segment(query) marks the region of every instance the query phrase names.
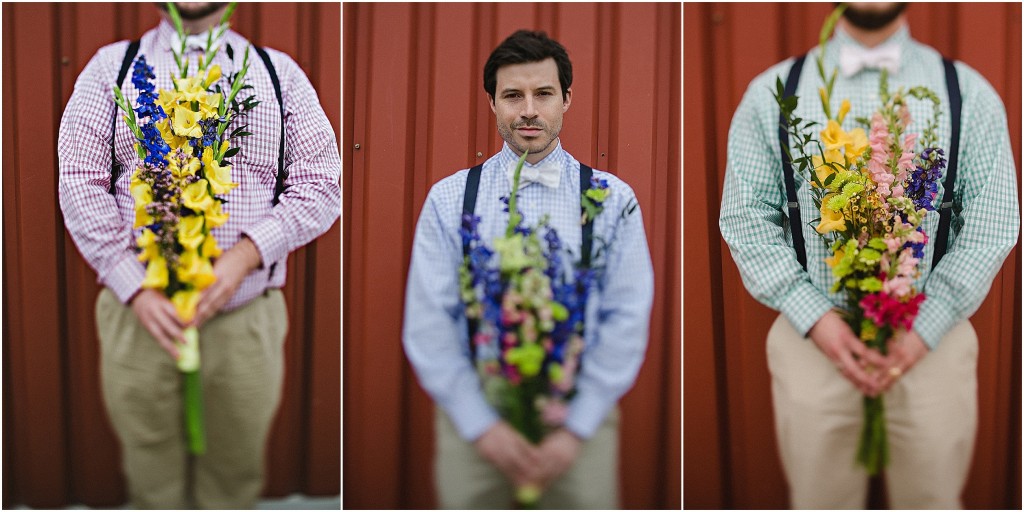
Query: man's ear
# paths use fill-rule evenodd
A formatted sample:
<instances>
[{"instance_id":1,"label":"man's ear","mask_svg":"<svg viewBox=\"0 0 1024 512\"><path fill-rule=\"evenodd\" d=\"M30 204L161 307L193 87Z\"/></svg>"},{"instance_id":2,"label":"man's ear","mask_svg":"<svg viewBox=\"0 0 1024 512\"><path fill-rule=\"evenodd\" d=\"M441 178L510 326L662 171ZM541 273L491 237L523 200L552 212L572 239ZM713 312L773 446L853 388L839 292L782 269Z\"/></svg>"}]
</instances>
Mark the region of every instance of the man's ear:
<instances>
[{"instance_id":1,"label":"man's ear","mask_svg":"<svg viewBox=\"0 0 1024 512\"><path fill-rule=\"evenodd\" d=\"M496 114L496 106L494 98L491 94L487 93L487 97L489 101L489 104L493 112Z\"/></svg>"},{"instance_id":2,"label":"man's ear","mask_svg":"<svg viewBox=\"0 0 1024 512\"><path fill-rule=\"evenodd\" d=\"M569 109L571 103L572 95L572 91L571 87L567 89L563 100L563 114Z\"/></svg>"}]
</instances>

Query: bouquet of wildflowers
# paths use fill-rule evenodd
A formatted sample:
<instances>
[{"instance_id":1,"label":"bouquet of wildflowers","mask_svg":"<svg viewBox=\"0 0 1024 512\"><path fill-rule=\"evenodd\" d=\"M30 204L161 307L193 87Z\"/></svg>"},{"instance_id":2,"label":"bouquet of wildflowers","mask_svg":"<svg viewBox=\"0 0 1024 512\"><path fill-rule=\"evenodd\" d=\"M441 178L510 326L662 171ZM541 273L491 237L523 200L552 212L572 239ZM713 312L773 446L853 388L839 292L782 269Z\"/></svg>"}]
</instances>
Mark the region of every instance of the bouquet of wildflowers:
<instances>
[{"instance_id":1,"label":"bouquet of wildflowers","mask_svg":"<svg viewBox=\"0 0 1024 512\"><path fill-rule=\"evenodd\" d=\"M851 106L847 99L841 101L835 116L831 115L832 93L836 70L826 79L823 62L825 42L845 6L840 6L827 20L821 34L818 72L824 84L819 91L827 123L815 139L811 127L817 124L793 116L797 97L784 98L781 80L777 81L776 97L787 123L791 140L796 141L793 163L810 184L812 197L820 213L816 229L833 255L825 260L835 279L831 293L844 293L846 300L845 316L854 332L870 347L886 354L888 340L899 330L910 330L925 295L914 286L927 238L922 223L934 206L938 183L946 162L943 149L936 147L940 101L933 91L922 87L889 91L886 71L882 69L879 90L881 104L868 119L856 119L861 126L846 132L842 127ZM888 463L883 397L864 397L865 420L856 460L872 476ZM911 98L932 102L933 114L921 137L907 130L912 120L907 103Z\"/></svg>"},{"instance_id":2,"label":"bouquet of wildflowers","mask_svg":"<svg viewBox=\"0 0 1024 512\"><path fill-rule=\"evenodd\" d=\"M228 159L237 153L240 148L230 148L230 139L249 135L242 126L227 135L226 130L236 116L244 115L258 104L252 96L242 101L235 100L240 91L252 87L244 84L248 63L248 47L239 72L228 78L229 90L222 87L223 75L219 65L209 65L219 49L211 47L212 42L222 36L235 5L229 5L219 27L208 32L206 51L199 59L196 72L190 77L188 58L183 59L186 35L175 5L168 3L168 9L175 23L182 46L173 50L178 69L173 79L173 89L156 92L154 71L142 54L134 64L132 82L138 91L137 106L133 108L118 86L114 87L115 102L124 112L123 118L137 139L135 147L140 163L131 177L130 189L136 205L135 229L141 230L136 242L140 252L137 259L148 264L142 288L161 290L173 303L183 323L193 321L201 292L216 280L211 260L223 253L211 231L227 223L228 215L222 208L224 196L238 185L231 180L231 163ZM184 410L189 450L201 455L205 450L197 327L191 326L184 330L185 342L176 344L179 352L177 364L184 377Z\"/></svg>"},{"instance_id":3,"label":"bouquet of wildflowers","mask_svg":"<svg viewBox=\"0 0 1024 512\"><path fill-rule=\"evenodd\" d=\"M475 346L476 364L486 397L504 419L532 443L539 443L548 432L562 425L566 419L568 404L575 392L575 380L584 346L583 329L586 301L596 278L597 269L579 265L573 268L564 259L562 242L554 228L550 227L546 216L534 227L525 226L516 205L521 169L526 157L524 152L515 170L512 191L506 199L509 219L505 234L488 247L480 238L477 229L481 217L465 215L460 233L470 249L460 269L460 288L467 318L476 328L471 343ZM585 210L582 222L591 222L603 209L602 205L610 192L607 181L594 178L582 199ZM539 491L531 487L517 490L519 506L533 507L539 498Z\"/></svg>"}]
</instances>

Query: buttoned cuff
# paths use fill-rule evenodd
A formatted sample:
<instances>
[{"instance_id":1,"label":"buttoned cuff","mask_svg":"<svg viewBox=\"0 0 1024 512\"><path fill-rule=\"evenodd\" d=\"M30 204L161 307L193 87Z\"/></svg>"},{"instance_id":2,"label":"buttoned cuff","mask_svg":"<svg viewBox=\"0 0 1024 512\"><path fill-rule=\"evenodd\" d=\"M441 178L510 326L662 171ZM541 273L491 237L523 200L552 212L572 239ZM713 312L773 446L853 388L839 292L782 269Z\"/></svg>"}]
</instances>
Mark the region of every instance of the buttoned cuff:
<instances>
[{"instance_id":1,"label":"buttoned cuff","mask_svg":"<svg viewBox=\"0 0 1024 512\"><path fill-rule=\"evenodd\" d=\"M139 290L145 278L145 266L137 260L137 255L132 251L126 251L122 258L102 279L103 284L109 288L123 304L127 305L129 301Z\"/></svg>"},{"instance_id":2,"label":"buttoned cuff","mask_svg":"<svg viewBox=\"0 0 1024 512\"><path fill-rule=\"evenodd\" d=\"M468 442L474 442L500 419L492 407L487 403L479 389L468 389L460 388L458 392L453 394L444 402L439 404L445 411L461 438Z\"/></svg>"},{"instance_id":3,"label":"buttoned cuff","mask_svg":"<svg viewBox=\"0 0 1024 512\"><path fill-rule=\"evenodd\" d=\"M614 401L610 402L604 397L597 393L580 392L571 402L565 426L571 433L584 440L591 438L600 426L605 417L614 405Z\"/></svg>"},{"instance_id":4,"label":"buttoned cuff","mask_svg":"<svg viewBox=\"0 0 1024 512\"><path fill-rule=\"evenodd\" d=\"M244 230L243 234L253 242L260 254L263 269L285 258L288 252L287 237L278 220L272 216L268 216L251 228Z\"/></svg>"},{"instance_id":5,"label":"buttoned cuff","mask_svg":"<svg viewBox=\"0 0 1024 512\"><path fill-rule=\"evenodd\" d=\"M779 303L779 309L789 320L798 333L805 338L809 331L827 312L833 308L831 301L808 281L799 281Z\"/></svg>"},{"instance_id":6,"label":"buttoned cuff","mask_svg":"<svg viewBox=\"0 0 1024 512\"><path fill-rule=\"evenodd\" d=\"M918 315L913 324L913 328L921 337L930 350L935 350L943 337L951 330L956 323L960 321L954 310L941 300L936 297L926 296L920 307Z\"/></svg>"}]
</instances>

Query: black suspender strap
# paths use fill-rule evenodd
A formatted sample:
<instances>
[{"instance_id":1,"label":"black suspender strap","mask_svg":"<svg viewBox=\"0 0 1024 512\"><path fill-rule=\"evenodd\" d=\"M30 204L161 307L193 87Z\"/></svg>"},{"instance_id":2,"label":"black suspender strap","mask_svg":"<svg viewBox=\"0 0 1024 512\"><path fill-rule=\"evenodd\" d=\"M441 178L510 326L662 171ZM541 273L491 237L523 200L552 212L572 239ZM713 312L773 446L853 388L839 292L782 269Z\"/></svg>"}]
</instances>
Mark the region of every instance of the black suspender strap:
<instances>
[{"instance_id":1,"label":"black suspender strap","mask_svg":"<svg viewBox=\"0 0 1024 512\"><path fill-rule=\"evenodd\" d=\"M796 252L797 259L802 268L806 270L806 261L805 246L794 177L791 158L789 152L789 141L787 127L784 117L780 111L779 122L779 135L786 193L788 214L792 237L793 246ZM802 55L796 59L790 70L785 84L784 97L790 97L795 94L800 75L806 56Z\"/></svg>"},{"instance_id":2,"label":"black suspender strap","mask_svg":"<svg viewBox=\"0 0 1024 512\"><path fill-rule=\"evenodd\" d=\"M468 174L466 186L464 194L463 209L463 215L474 215L479 185L480 177L482 170L482 163L471 168ZM468 241L463 243L463 255L468 257L470 249Z\"/></svg>"},{"instance_id":3,"label":"black suspender strap","mask_svg":"<svg viewBox=\"0 0 1024 512\"><path fill-rule=\"evenodd\" d=\"M952 60L943 57L943 62L950 105L951 119L951 135L945 179L943 183L943 195L942 202L939 208L939 223L933 255L932 269L936 268L947 249L953 202L953 196L957 166L957 161L960 137L961 121L961 93L957 73Z\"/></svg>"},{"instance_id":4,"label":"black suspender strap","mask_svg":"<svg viewBox=\"0 0 1024 512\"><path fill-rule=\"evenodd\" d=\"M581 252L582 266L586 268L590 267L593 241L593 220L588 217L582 228L582 245ZM589 166L580 163L580 190L581 196L589 189L592 175L592 170Z\"/></svg>"},{"instance_id":5,"label":"black suspender strap","mask_svg":"<svg viewBox=\"0 0 1024 512\"><path fill-rule=\"evenodd\" d=\"M111 162L111 176L108 191L112 195L116 194L115 184L122 172L122 168L117 161L115 149L116 127L118 108L115 103L112 117ZM140 45L140 40L134 40L127 47L117 79L116 84L118 87L123 89L123 83L128 71L138 52Z\"/></svg>"},{"instance_id":6,"label":"black suspender strap","mask_svg":"<svg viewBox=\"0 0 1024 512\"><path fill-rule=\"evenodd\" d=\"M287 172L284 165L285 131L285 110L283 104L280 82L274 66L268 54L264 48L257 46L253 46L264 63L269 74L273 85L276 98L279 105L281 118L279 150L278 155L278 168L273 203L274 205L278 204L280 196L286 188L285 183L287 176Z\"/></svg>"}]
</instances>

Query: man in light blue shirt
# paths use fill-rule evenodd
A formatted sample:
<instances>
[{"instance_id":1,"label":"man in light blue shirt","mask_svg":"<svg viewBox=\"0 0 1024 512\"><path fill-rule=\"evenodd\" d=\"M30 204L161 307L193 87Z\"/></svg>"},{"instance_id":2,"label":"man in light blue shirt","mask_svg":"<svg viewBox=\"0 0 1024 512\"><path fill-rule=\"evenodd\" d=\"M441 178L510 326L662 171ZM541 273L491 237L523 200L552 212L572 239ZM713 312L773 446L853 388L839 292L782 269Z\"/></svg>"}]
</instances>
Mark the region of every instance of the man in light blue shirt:
<instances>
[{"instance_id":1,"label":"man in light blue shirt","mask_svg":"<svg viewBox=\"0 0 1024 512\"><path fill-rule=\"evenodd\" d=\"M994 277L1016 241L1020 221L1016 195L1017 185L1004 108L997 94L981 75L961 62L955 64L962 101L959 150L958 164L953 197L953 218L945 257L932 268L939 214L930 214L924 225L928 240L916 285L927 295L911 330L900 331L890 340L888 357L866 347L835 310L844 307L845 295L828 293L834 279L825 261L829 251L808 223L817 215L806 180L796 177L807 270L798 263L788 220L778 128L780 110L772 95L777 78L786 81L793 59L774 66L753 80L735 114L730 131L720 227L747 288L756 299L782 313L768 335L768 355L779 446L794 508L861 508L866 506L867 476L853 461L863 420L861 396L885 393L885 411L890 450L886 489L892 508L959 508L977 427L977 336L967 319L980 306ZM890 90L926 85L943 100L938 146L951 151L951 115L943 62L938 52L911 39L901 4L850 5L823 55L826 73L839 66L833 98L848 98L853 105L846 119L866 118L880 106L878 87L881 67L888 70ZM821 80L811 62L820 50L815 47L801 71L796 94L800 99L795 116L824 123L818 95ZM931 115L931 105L911 100L911 132L920 134Z\"/></svg>"},{"instance_id":2,"label":"man in light blue shirt","mask_svg":"<svg viewBox=\"0 0 1024 512\"><path fill-rule=\"evenodd\" d=\"M540 507L569 508L615 508L617 504L617 401L632 385L644 357L653 291L652 267L641 215L630 186L608 172L593 170L593 177L607 181L611 193L594 223L594 239L609 243L603 251L595 251L594 266L604 268L588 300L585 318L585 343L576 390L563 425L534 445L513 429L485 399L469 346L467 324L459 291L459 268L463 259L460 231L468 170L462 170L436 183L429 192L417 225L407 287L403 342L408 357L424 387L438 405L436 475L442 508L506 508L511 506L513 487L531 483L546 489ZM561 147L558 135L572 96L572 67L564 47L541 32L518 31L498 46L485 64L484 84L499 133L505 141L501 151L482 164L475 214L480 217L478 232L487 244L503 234L509 218L501 198L510 194L512 173L520 154L529 151L517 197L525 225L534 225L546 214L561 237L568 261L579 260L582 235L580 224L580 163Z\"/></svg>"}]
</instances>

